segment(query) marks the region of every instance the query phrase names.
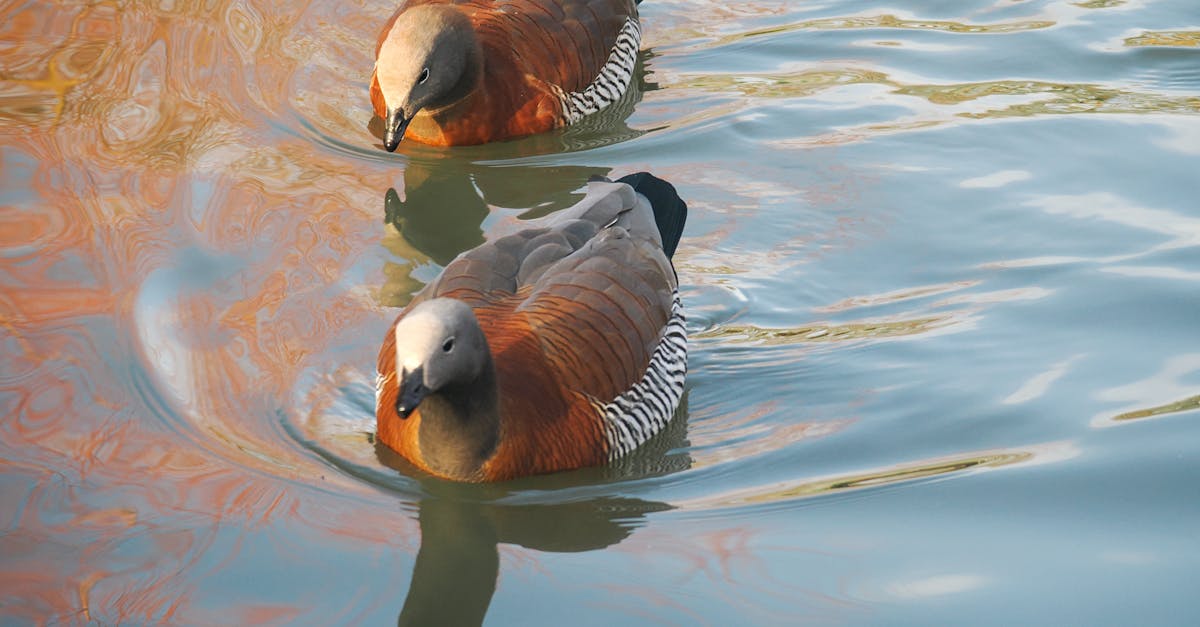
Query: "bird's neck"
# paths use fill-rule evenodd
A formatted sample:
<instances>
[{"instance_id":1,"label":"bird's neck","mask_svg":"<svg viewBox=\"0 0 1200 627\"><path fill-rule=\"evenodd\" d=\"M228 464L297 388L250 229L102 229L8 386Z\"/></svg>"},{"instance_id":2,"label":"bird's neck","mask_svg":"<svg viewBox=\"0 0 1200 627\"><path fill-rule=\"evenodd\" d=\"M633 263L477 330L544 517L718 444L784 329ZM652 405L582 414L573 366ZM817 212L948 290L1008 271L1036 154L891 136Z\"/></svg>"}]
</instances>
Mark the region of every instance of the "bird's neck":
<instances>
[{"instance_id":1,"label":"bird's neck","mask_svg":"<svg viewBox=\"0 0 1200 627\"><path fill-rule=\"evenodd\" d=\"M498 394L494 365L489 354L479 376L473 381L447 386L425 398L420 405L419 443L422 457L427 465L437 474L456 479L469 481L480 480L483 466L494 454L500 435L500 420Z\"/></svg>"},{"instance_id":2,"label":"bird's neck","mask_svg":"<svg viewBox=\"0 0 1200 627\"><path fill-rule=\"evenodd\" d=\"M434 115L461 106L471 96L476 93L485 76L486 60L482 47L474 30L469 25L455 31L460 44L466 51L466 58L461 72L456 82L435 101L430 103L426 110Z\"/></svg>"},{"instance_id":3,"label":"bird's neck","mask_svg":"<svg viewBox=\"0 0 1200 627\"><path fill-rule=\"evenodd\" d=\"M418 112L409 125L406 137L411 137L421 142L437 145L449 145L456 143L458 135L464 131L455 127L474 111L487 111L489 98L483 86L486 78L486 59L477 40L472 32L472 40L467 44L471 51L465 67L458 81L436 102Z\"/></svg>"}]
</instances>

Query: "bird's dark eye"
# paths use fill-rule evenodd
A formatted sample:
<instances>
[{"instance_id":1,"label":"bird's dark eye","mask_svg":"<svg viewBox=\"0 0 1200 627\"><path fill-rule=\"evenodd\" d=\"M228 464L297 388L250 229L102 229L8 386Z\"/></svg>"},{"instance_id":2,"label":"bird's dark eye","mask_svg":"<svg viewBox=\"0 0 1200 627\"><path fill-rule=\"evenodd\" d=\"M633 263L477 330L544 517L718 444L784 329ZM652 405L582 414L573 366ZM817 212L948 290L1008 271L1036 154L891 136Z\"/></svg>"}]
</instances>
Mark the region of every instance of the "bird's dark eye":
<instances>
[{"instance_id":1,"label":"bird's dark eye","mask_svg":"<svg viewBox=\"0 0 1200 627\"><path fill-rule=\"evenodd\" d=\"M424 68L420 74L418 78L418 83L423 84L429 77L429 68Z\"/></svg>"},{"instance_id":2,"label":"bird's dark eye","mask_svg":"<svg viewBox=\"0 0 1200 627\"><path fill-rule=\"evenodd\" d=\"M449 352L453 349L454 345L454 338L448 338L443 342L442 348L444 352Z\"/></svg>"}]
</instances>

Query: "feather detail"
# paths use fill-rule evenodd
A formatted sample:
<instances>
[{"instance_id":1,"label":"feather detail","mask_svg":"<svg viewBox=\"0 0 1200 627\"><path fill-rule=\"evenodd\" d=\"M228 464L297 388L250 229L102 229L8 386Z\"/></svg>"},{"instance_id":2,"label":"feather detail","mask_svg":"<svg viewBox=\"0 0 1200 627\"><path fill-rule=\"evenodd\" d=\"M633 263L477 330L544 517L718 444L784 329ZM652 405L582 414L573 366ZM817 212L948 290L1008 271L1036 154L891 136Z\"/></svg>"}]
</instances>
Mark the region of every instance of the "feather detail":
<instances>
[{"instance_id":1,"label":"feather detail","mask_svg":"<svg viewBox=\"0 0 1200 627\"><path fill-rule=\"evenodd\" d=\"M544 132L579 120L617 101L628 90L636 63L641 34L636 5L632 0L419 0L407 2L386 24L376 47L377 67L389 59L379 59L380 52L399 16L417 6L450 5L468 16L480 46L485 67L475 88L458 102L434 111L423 111L415 115L404 137L435 145L477 144ZM370 90L375 114L386 119L386 106L377 77L373 74Z\"/></svg>"},{"instance_id":2,"label":"feather detail","mask_svg":"<svg viewBox=\"0 0 1200 627\"><path fill-rule=\"evenodd\" d=\"M626 183L590 182L587 196L578 204L532 228L484 244L459 256L397 317L397 324L425 301L457 300L468 305L490 351L489 368L493 368L500 430L495 447L475 470L450 478L493 481L605 463L630 452L663 428L679 406L687 367L687 346L683 309L674 270L662 247L663 233L654 218L659 209ZM398 390L396 334L388 332L378 358L377 420L379 440L429 473L447 475L428 459L429 442L422 440L422 406L403 420L396 410ZM673 207L662 210L667 224L681 227L687 210L669 185L653 177L636 181Z\"/></svg>"}]
</instances>

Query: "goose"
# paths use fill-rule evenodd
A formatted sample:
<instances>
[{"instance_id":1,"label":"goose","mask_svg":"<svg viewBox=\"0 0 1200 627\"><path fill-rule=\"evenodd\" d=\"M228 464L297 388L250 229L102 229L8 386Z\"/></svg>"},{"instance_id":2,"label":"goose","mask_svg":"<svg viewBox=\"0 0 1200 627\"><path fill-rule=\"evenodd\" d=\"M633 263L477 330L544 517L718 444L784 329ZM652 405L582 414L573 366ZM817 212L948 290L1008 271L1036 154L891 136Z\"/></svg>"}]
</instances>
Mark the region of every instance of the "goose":
<instances>
[{"instance_id":1,"label":"goose","mask_svg":"<svg viewBox=\"0 0 1200 627\"><path fill-rule=\"evenodd\" d=\"M404 138L439 146L480 144L543 132L575 122L618 101L630 86L639 50L641 33L635 0L409 0L387 22L378 40L369 94L376 115L384 121L384 148L394 152Z\"/></svg>"},{"instance_id":2,"label":"goose","mask_svg":"<svg viewBox=\"0 0 1200 627\"><path fill-rule=\"evenodd\" d=\"M603 464L629 453L662 429L673 416L682 396L687 366L687 338L677 276L671 261L685 224L687 207L671 184L645 172L615 180L592 180L581 202L546 219L546 223L485 243L458 256L402 310L386 334L377 362L376 439L423 471L450 480L472 482L496 481Z\"/></svg>"}]
</instances>

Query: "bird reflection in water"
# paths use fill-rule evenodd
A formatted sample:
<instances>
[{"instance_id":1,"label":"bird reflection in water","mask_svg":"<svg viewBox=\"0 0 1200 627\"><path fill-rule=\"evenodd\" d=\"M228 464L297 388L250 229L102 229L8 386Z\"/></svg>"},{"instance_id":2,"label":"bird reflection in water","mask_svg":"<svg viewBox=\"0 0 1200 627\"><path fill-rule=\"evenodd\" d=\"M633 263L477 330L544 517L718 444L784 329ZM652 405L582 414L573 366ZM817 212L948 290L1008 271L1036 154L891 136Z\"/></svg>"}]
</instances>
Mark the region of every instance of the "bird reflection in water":
<instances>
[{"instance_id":1,"label":"bird reflection in water","mask_svg":"<svg viewBox=\"0 0 1200 627\"><path fill-rule=\"evenodd\" d=\"M647 514L673 509L668 503L613 496L554 503L504 504L503 497L524 489L554 491L608 483L622 479L659 476L687 469L693 461L686 452L687 391L668 427L633 453L606 466L522 479L498 485L459 484L426 476L389 448L377 442L375 450L378 461L411 477L420 477L423 496L418 505L421 544L398 622L402 625L481 625L494 595L500 569L498 544L510 544L541 552L585 552L618 544L645 524ZM619 142L642 134L624 124L643 92L656 87L645 82L644 62L652 56L642 51L631 88L619 102L571 127L510 142L438 152L413 144L402 144L399 152L406 154L403 194L392 188L384 196L385 222L396 230L382 242L400 261L387 262L380 304L403 307L425 283L412 274L427 261L443 266L459 254L484 242L482 224L494 207L525 209L519 219L540 217L574 205L584 196L584 182L594 176L608 176L609 168L578 166L539 166L495 163L499 160L576 150ZM376 117L368 128L373 135L382 137L382 127Z\"/></svg>"},{"instance_id":2,"label":"bird reflection in water","mask_svg":"<svg viewBox=\"0 0 1200 627\"><path fill-rule=\"evenodd\" d=\"M403 306L424 283L411 275L415 268L428 260L443 266L457 255L484 242L481 225L492 206L527 209L520 218L536 218L573 205L583 197L583 183L593 175L606 176L609 168L578 166L535 166L518 163L530 156L564 153L623 142L647 132L630 128L625 122L645 93L659 86L646 80L646 66L654 55L648 48L640 52L630 87L618 102L565 128L512 141L446 150L403 141L397 152L405 157L403 190L389 189L384 196L385 221L398 231L384 238L383 245L404 262L388 263L384 269L386 279L379 301L384 306ZM377 116L368 123L368 132L382 141L383 123Z\"/></svg>"},{"instance_id":3,"label":"bird reflection in water","mask_svg":"<svg viewBox=\"0 0 1200 627\"><path fill-rule=\"evenodd\" d=\"M687 398L686 393L677 414L664 430L636 451L608 466L517 480L501 484L462 484L429 477L420 480L424 496L419 504L420 545L410 583L398 620L398 625L477 625L483 622L496 588L500 569L498 544L513 544L535 551L561 553L593 551L618 544L645 525L647 514L674 509L667 503L607 495L589 499L535 504L504 504L504 498L525 489L542 492L608 483L620 478L658 476L685 470L693 463L686 451ZM376 444L378 461L411 476L424 476L386 446Z\"/></svg>"},{"instance_id":4,"label":"bird reflection in water","mask_svg":"<svg viewBox=\"0 0 1200 627\"><path fill-rule=\"evenodd\" d=\"M385 282L379 302L386 306L404 306L425 283L412 275L416 268L429 260L443 267L459 254L485 242L481 226L492 206L528 208L519 217L523 219L538 217L572 206L584 197L584 182L592 176L604 176L610 171L606 168L579 166L490 166L448 157L431 161L413 159L404 169L404 197L395 188L388 189L384 198L384 221L396 230L384 237L383 245L402 261L388 262L384 268Z\"/></svg>"}]
</instances>

